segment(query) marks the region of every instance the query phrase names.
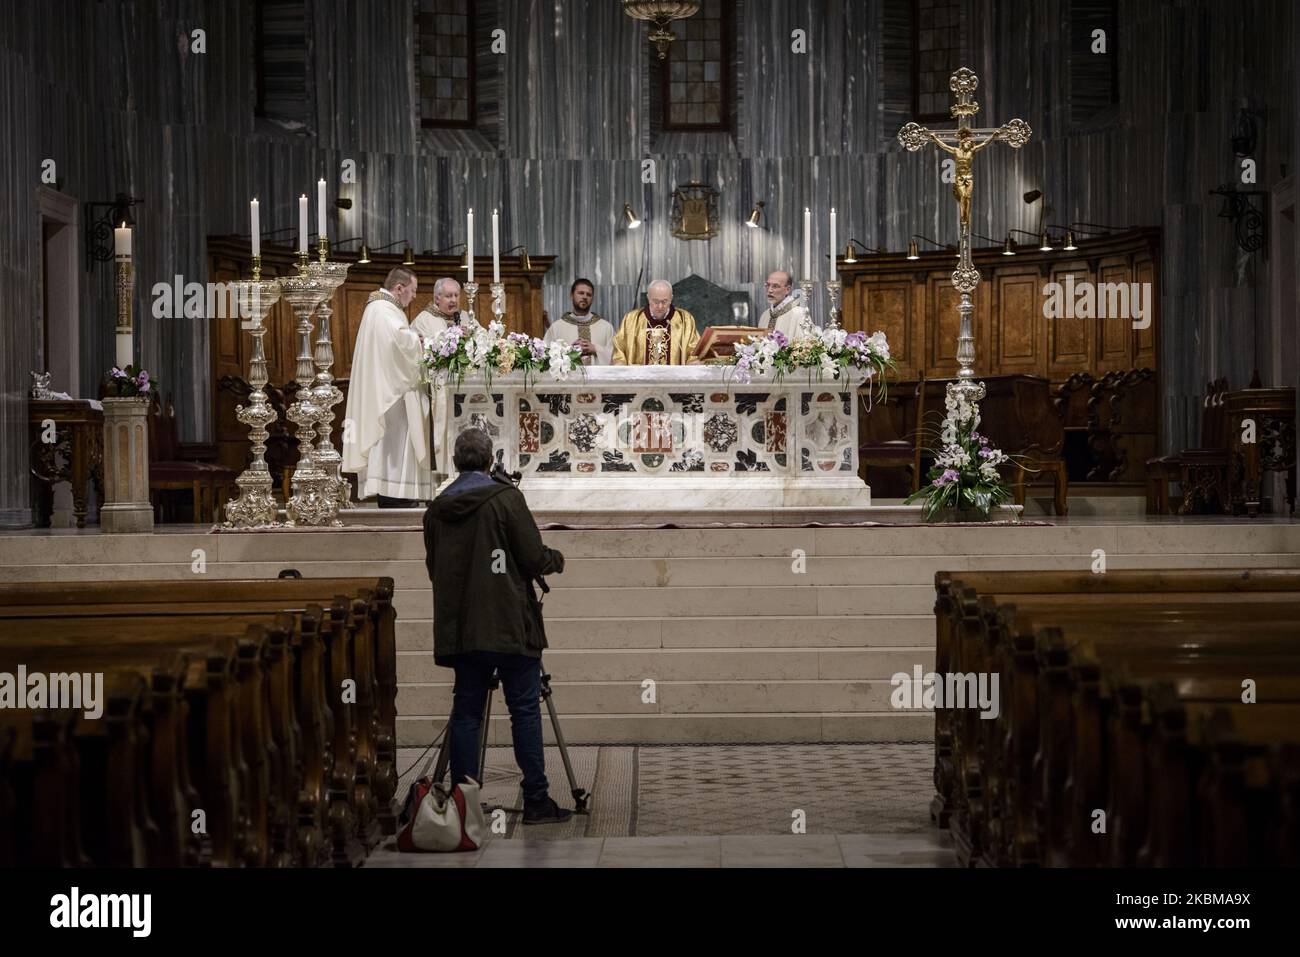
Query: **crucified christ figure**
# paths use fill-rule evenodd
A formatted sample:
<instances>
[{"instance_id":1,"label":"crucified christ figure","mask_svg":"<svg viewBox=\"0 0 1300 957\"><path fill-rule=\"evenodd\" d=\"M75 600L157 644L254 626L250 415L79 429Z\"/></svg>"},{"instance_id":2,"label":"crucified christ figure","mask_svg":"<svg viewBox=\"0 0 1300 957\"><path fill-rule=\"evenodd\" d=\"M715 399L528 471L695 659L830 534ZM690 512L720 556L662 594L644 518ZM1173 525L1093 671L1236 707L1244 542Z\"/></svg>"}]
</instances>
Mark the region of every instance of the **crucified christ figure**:
<instances>
[{"instance_id":1,"label":"crucified christ figure","mask_svg":"<svg viewBox=\"0 0 1300 957\"><path fill-rule=\"evenodd\" d=\"M940 137L931 132L930 139L940 148L953 154L956 158L955 178L953 185L953 193L959 205L959 221L963 234L969 230L971 203L973 188L973 155L999 138L996 133L977 141L969 128L959 128L956 132L958 142L954 145L949 145Z\"/></svg>"}]
</instances>

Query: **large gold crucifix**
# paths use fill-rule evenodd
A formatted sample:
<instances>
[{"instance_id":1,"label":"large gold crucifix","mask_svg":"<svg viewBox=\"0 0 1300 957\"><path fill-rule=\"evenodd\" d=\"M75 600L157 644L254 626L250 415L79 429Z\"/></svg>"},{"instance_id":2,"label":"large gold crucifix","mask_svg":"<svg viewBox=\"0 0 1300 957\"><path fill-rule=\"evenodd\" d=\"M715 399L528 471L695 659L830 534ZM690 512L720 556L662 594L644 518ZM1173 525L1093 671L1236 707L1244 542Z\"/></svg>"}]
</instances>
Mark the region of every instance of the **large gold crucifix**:
<instances>
[{"instance_id":1,"label":"large gold crucifix","mask_svg":"<svg viewBox=\"0 0 1300 957\"><path fill-rule=\"evenodd\" d=\"M959 220L958 266L952 275L953 284L961 296L959 304L960 326L957 353L959 367L957 384L949 387L970 402L977 402L984 394L984 386L973 381L974 341L971 328L971 318L974 308L972 296L981 276L970 259L970 216L974 182L973 159L975 153L1000 140L1016 150L1027 143L1032 132L1028 124L1018 118L995 128L972 128L969 121L980 109L972 96L978 85L978 78L970 69L962 67L951 75L949 86L956 99L949 112L958 122L957 129L934 131L913 122L906 123L896 135L900 144L913 153L930 143L955 156L954 196L958 204Z\"/></svg>"}]
</instances>

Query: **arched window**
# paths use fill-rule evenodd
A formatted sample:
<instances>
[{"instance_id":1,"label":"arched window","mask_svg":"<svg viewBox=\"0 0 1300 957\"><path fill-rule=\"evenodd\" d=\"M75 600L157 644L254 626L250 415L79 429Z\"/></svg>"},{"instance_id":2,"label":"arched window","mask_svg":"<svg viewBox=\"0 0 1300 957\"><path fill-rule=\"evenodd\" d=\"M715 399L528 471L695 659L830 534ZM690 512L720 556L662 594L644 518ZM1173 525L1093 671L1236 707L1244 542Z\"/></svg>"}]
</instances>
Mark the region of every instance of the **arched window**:
<instances>
[{"instance_id":1,"label":"arched window","mask_svg":"<svg viewBox=\"0 0 1300 957\"><path fill-rule=\"evenodd\" d=\"M663 106L663 129L667 131L731 131L732 63L731 47L733 0L703 0L699 11L691 17L673 22L672 28L677 38L670 46L667 60L661 71Z\"/></svg>"},{"instance_id":2,"label":"arched window","mask_svg":"<svg viewBox=\"0 0 1300 957\"><path fill-rule=\"evenodd\" d=\"M426 128L471 128L476 124L475 90L475 0L416 0L416 69L421 125Z\"/></svg>"},{"instance_id":3,"label":"arched window","mask_svg":"<svg viewBox=\"0 0 1300 957\"><path fill-rule=\"evenodd\" d=\"M963 32L960 0L913 0L913 117L922 122L950 119L951 93L948 85L951 74L961 66Z\"/></svg>"}]
</instances>

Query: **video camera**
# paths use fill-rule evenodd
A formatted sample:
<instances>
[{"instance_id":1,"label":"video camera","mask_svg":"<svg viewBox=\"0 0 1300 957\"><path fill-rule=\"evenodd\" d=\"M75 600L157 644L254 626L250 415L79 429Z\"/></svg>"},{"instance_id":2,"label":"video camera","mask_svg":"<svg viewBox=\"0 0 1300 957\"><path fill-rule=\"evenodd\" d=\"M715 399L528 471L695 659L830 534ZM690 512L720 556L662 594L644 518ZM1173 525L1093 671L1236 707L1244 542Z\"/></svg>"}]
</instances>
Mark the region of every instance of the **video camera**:
<instances>
[{"instance_id":1,"label":"video camera","mask_svg":"<svg viewBox=\"0 0 1300 957\"><path fill-rule=\"evenodd\" d=\"M510 484L518 487L522 479L522 473L518 471L512 472L507 472L502 464L498 461L494 461L489 473L490 478L503 484Z\"/></svg>"}]
</instances>

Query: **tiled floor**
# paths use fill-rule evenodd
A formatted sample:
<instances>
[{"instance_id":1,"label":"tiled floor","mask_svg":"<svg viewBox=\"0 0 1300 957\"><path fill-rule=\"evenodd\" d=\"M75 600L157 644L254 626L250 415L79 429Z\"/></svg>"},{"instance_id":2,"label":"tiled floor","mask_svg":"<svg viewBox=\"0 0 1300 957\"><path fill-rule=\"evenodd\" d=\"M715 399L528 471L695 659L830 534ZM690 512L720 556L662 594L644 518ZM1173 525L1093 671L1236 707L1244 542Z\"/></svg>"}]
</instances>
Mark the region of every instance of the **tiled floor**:
<instances>
[{"instance_id":1,"label":"tiled floor","mask_svg":"<svg viewBox=\"0 0 1300 957\"><path fill-rule=\"evenodd\" d=\"M931 745L901 744L831 745L800 746L576 747L569 750L578 786L592 791L589 812L557 825L523 827L519 822L519 774L509 748L489 749L483 799L488 805L507 809L500 819L506 831L473 854L399 854L390 838L368 859L367 866L392 867L873 867L955 867L949 837L928 824L927 807L931 794ZM574 806L558 752L551 747L546 754L552 795L564 806ZM430 771L434 754L402 748L398 765L405 770L400 794L416 776Z\"/></svg>"}]
</instances>

